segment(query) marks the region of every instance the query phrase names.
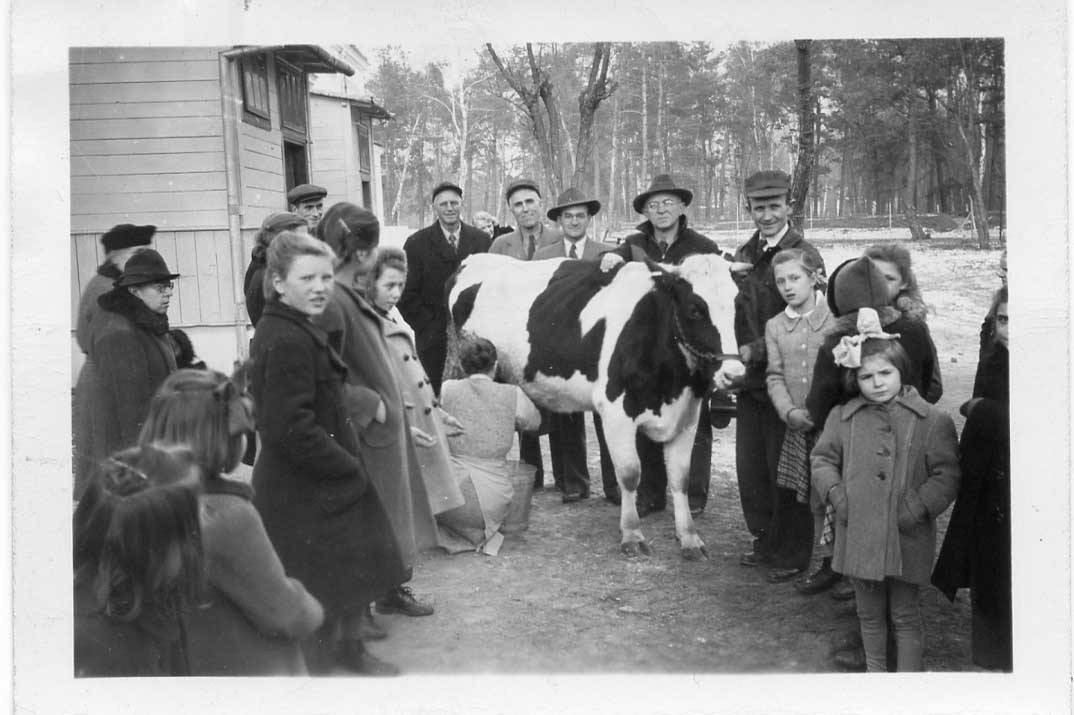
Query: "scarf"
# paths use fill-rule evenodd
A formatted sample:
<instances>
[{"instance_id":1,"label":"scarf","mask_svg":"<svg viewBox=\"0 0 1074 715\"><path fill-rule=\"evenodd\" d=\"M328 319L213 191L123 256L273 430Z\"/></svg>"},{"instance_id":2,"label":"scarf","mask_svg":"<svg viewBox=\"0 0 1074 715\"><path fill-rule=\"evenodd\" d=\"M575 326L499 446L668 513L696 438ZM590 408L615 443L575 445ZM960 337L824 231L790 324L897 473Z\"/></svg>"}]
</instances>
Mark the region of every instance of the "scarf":
<instances>
[{"instance_id":1,"label":"scarf","mask_svg":"<svg viewBox=\"0 0 1074 715\"><path fill-rule=\"evenodd\" d=\"M134 295L125 287L117 287L98 297L98 304L103 310L120 315L128 320L136 326L158 336L163 336L169 332L168 318L166 314L161 314L151 311L142 300Z\"/></svg>"}]
</instances>

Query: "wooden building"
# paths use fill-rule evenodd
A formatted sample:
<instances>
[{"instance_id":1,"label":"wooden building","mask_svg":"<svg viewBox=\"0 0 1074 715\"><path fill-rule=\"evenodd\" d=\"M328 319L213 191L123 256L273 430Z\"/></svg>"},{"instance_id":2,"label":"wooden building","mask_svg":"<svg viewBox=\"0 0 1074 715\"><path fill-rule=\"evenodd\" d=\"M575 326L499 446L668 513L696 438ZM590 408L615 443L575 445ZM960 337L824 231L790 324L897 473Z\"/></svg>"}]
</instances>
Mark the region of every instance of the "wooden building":
<instances>
[{"instance_id":1,"label":"wooden building","mask_svg":"<svg viewBox=\"0 0 1074 715\"><path fill-rule=\"evenodd\" d=\"M246 354L249 336L241 282L248 262L253 238L266 214L287 209L285 194L290 187L317 179L311 172L312 139L310 116L309 74L316 73L352 75L355 70L330 51L315 45L208 47L73 48L70 52L70 105L72 316L76 315L81 291L103 259L99 236L115 224L126 223L157 225L154 246L180 275L169 313L170 324L188 331L200 356L217 369L228 369L233 359ZM83 359L72 336L74 371L78 370Z\"/></svg>"}]
</instances>

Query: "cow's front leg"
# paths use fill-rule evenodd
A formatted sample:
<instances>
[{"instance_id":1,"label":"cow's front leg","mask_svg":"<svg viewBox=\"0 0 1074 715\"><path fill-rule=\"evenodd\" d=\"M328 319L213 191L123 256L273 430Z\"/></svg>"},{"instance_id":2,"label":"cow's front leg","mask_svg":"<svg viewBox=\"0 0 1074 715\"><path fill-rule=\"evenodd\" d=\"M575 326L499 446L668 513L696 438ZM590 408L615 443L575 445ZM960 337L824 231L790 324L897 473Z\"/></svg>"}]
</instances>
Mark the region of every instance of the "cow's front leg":
<instances>
[{"instance_id":1,"label":"cow's front leg","mask_svg":"<svg viewBox=\"0 0 1074 715\"><path fill-rule=\"evenodd\" d=\"M695 419L689 423L670 441L664 444L664 455L667 475L672 497L677 535L683 557L688 560L699 560L708 556L706 548L695 527L688 503L687 488L692 450L697 426L697 413L695 408Z\"/></svg>"},{"instance_id":2,"label":"cow's front leg","mask_svg":"<svg viewBox=\"0 0 1074 715\"><path fill-rule=\"evenodd\" d=\"M651 555L651 550L640 529L640 520L636 507L637 490L640 479L640 462L636 449L636 428L632 420L614 406L608 406L601 414L607 447L614 466L621 495L620 518L621 540L621 551L628 556Z\"/></svg>"}]
</instances>

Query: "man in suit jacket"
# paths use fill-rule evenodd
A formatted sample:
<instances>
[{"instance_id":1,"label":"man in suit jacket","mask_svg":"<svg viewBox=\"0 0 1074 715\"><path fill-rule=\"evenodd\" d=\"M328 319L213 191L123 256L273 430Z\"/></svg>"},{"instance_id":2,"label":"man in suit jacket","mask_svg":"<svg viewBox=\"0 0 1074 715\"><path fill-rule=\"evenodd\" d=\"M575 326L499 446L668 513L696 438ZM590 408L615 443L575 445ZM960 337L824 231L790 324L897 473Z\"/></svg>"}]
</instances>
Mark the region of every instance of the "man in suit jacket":
<instances>
[{"instance_id":1,"label":"man in suit jacket","mask_svg":"<svg viewBox=\"0 0 1074 715\"><path fill-rule=\"evenodd\" d=\"M537 249L549 245L554 245L562 238L558 228L546 226L543 222L543 209L540 188L536 182L527 178L521 178L509 183L505 191L505 199L516 221L517 228L495 237L488 252L503 255L507 255L519 260L532 260ZM548 413L543 413L542 430L538 432L519 432L519 452L520 460L535 467L534 488L541 489L544 483L543 461L538 434L547 431ZM553 469L557 484L561 484L560 471Z\"/></svg>"},{"instance_id":2,"label":"man in suit jacket","mask_svg":"<svg viewBox=\"0 0 1074 715\"><path fill-rule=\"evenodd\" d=\"M504 255L508 255L520 260L531 260L537 249L555 243L563 237L558 228L546 226L543 222L541 192L535 181L523 178L510 183L505 192L507 204L515 217L517 229L496 238L488 252Z\"/></svg>"},{"instance_id":3,"label":"man in suit jacket","mask_svg":"<svg viewBox=\"0 0 1074 715\"><path fill-rule=\"evenodd\" d=\"M551 414L549 434L553 472L558 487L562 489L564 504L589 497L589 475L587 465L584 411L570 414ZM539 248L534 253L533 260L539 260L564 257L574 259L597 261L607 248L588 238L587 234L592 218L601 208L599 201L586 198L579 189L567 188L559 197L556 203L547 213L548 218L558 224L563 239ZM594 412L594 423L600 449L603 487L606 500L619 504L620 497L614 470L606 446L599 416Z\"/></svg>"},{"instance_id":4,"label":"man in suit jacket","mask_svg":"<svg viewBox=\"0 0 1074 715\"><path fill-rule=\"evenodd\" d=\"M419 230L408 237L404 244L408 262L407 280L398 307L404 318L415 332L418 356L429 377L435 392L439 393L446 356L448 312L445 290L446 281L457 269L461 261L469 255L488 251L490 237L478 229L463 223L460 218L462 189L450 182L442 182L432 190L432 205L438 220L432 225Z\"/></svg>"}]
</instances>

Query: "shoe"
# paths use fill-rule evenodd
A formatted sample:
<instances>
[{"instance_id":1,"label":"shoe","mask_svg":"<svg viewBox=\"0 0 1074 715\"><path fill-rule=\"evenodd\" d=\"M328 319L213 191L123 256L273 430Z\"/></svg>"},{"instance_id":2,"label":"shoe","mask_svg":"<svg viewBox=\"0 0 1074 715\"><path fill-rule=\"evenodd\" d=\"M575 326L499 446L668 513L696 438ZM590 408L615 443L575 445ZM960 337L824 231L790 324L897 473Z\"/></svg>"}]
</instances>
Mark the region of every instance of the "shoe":
<instances>
[{"instance_id":1,"label":"shoe","mask_svg":"<svg viewBox=\"0 0 1074 715\"><path fill-rule=\"evenodd\" d=\"M851 650L844 650L837 652L833 658L836 665L845 670L856 672L862 672L866 670L866 661L863 649L859 647Z\"/></svg>"},{"instance_id":2,"label":"shoe","mask_svg":"<svg viewBox=\"0 0 1074 715\"><path fill-rule=\"evenodd\" d=\"M806 569L794 567L785 568L775 567L770 570L766 576L766 581L770 583L782 583L790 580L802 573Z\"/></svg>"},{"instance_id":3,"label":"shoe","mask_svg":"<svg viewBox=\"0 0 1074 715\"><path fill-rule=\"evenodd\" d=\"M854 598L855 592L849 580L841 578L831 587L830 597L834 600L839 601L846 601Z\"/></svg>"},{"instance_id":4,"label":"shoe","mask_svg":"<svg viewBox=\"0 0 1074 715\"><path fill-rule=\"evenodd\" d=\"M589 492L567 492L563 494L562 501L565 504L581 501L589 497Z\"/></svg>"},{"instance_id":5,"label":"shoe","mask_svg":"<svg viewBox=\"0 0 1074 715\"><path fill-rule=\"evenodd\" d=\"M418 601L414 596L410 588L404 585L400 585L376 601L377 612L383 614L399 613L411 617L427 616L434 613L434 608L430 605Z\"/></svg>"},{"instance_id":6,"label":"shoe","mask_svg":"<svg viewBox=\"0 0 1074 715\"><path fill-rule=\"evenodd\" d=\"M639 517L642 518L656 511L665 511L666 505L638 499L636 502L636 509Z\"/></svg>"},{"instance_id":7,"label":"shoe","mask_svg":"<svg viewBox=\"0 0 1074 715\"><path fill-rule=\"evenodd\" d=\"M365 647L362 641L354 639L346 639L341 641L337 658L338 665L358 675L371 676L397 676L400 672L397 667L372 655Z\"/></svg>"},{"instance_id":8,"label":"shoe","mask_svg":"<svg viewBox=\"0 0 1074 715\"><path fill-rule=\"evenodd\" d=\"M769 564L772 560L771 556L757 551L753 551L743 555L740 559L740 564L744 566L755 567Z\"/></svg>"},{"instance_id":9,"label":"shoe","mask_svg":"<svg viewBox=\"0 0 1074 715\"><path fill-rule=\"evenodd\" d=\"M840 575L832 570L829 565L824 564L813 573L795 582L794 586L797 591L805 595L810 595L822 592L833 587L840 579Z\"/></svg>"},{"instance_id":10,"label":"shoe","mask_svg":"<svg viewBox=\"0 0 1074 715\"><path fill-rule=\"evenodd\" d=\"M387 630L375 621L371 612L371 608L367 606L360 616L359 631L360 640L365 641L377 641L386 639L388 635Z\"/></svg>"}]
</instances>

